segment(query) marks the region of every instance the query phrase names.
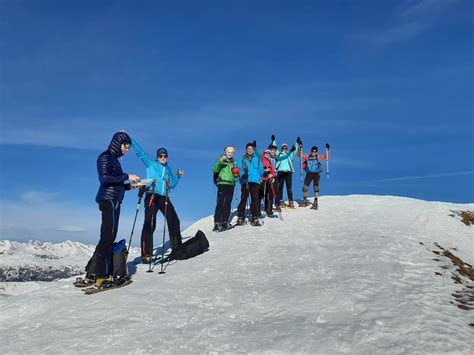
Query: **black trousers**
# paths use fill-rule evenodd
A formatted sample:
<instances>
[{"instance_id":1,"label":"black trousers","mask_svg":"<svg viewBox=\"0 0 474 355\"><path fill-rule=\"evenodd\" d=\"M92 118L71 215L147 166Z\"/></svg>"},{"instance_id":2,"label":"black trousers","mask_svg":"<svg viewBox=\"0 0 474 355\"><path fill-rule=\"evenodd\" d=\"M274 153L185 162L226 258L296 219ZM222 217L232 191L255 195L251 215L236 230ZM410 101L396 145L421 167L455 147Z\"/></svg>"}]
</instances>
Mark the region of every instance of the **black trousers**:
<instances>
[{"instance_id":1,"label":"black trousers","mask_svg":"<svg viewBox=\"0 0 474 355\"><path fill-rule=\"evenodd\" d=\"M259 188L260 184L256 183L250 183L246 184L242 184L241 189L241 200L238 206L238 218L245 218L245 211L247 199L250 194L251 200L250 207L250 211L253 218L258 217L260 213L259 202Z\"/></svg>"},{"instance_id":2,"label":"black trousers","mask_svg":"<svg viewBox=\"0 0 474 355\"><path fill-rule=\"evenodd\" d=\"M264 202L264 208L268 216L269 215L273 214L273 199L274 197L271 189L271 185L269 181L263 181L260 186L260 195L259 206L261 205L261 201L263 198Z\"/></svg>"},{"instance_id":3,"label":"black trousers","mask_svg":"<svg viewBox=\"0 0 474 355\"><path fill-rule=\"evenodd\" d=\"M102 220L100 232L100 239L95 251L96 259L97 257L96 266L96 277L107 277L113 273L113 267L112 263L113 253L113 248L112 246L116 238L118 229L121 202L114 200L104 200L99 202L99 209L102 214Z\"/></svg>"},{"instance_id":4,"label":"black trousers","mask_svg":"<svg viewBox=\"0 0 474 355\"><path fill-rule=\"evenodd\" d=\"M142 257L153 255L153 234L156 228L157 222L156 224L157 212L161 211L164 217L166 207L166 218L168 229L171 246L172 250L178 247L182 244L182 239L180 231L180 220L170 199L158 194L147 193L145 199L145 217L141 237L141 253ZM153 196L152 204L149 203Z\"/></svg>"},{"instance_id":5,"label":"black trousers","mask_svg":"<svg viewBox=\"0 0 474 355\"><path fill-rule=\"evenodd\" d=\"M231 210L231 206L234 190L235 185L218 184L217 202L215 210L214 219L214 223L221 223L228 222L230 216Z\"/></svg>"},{"instance_id":6,"label":"black trousers","mask_svg":"<svg viewBox=\"0 0 474 355\"><path fill-rule=\"evenodd\" d=\"M319 192L320 174L316 172L308 172L305 177L304 181L303 192L303 197L306 198L308 197L308 192L311 182L313 182L313 187L315 195L315 197L318 197Z\"/></svg>"},{"instance_id":7,"label":"black trousers","mask_svg":"<svg viewBox=\"0 0 474 355\"><path fill-rule=\"evenodd\" d=\"M291 172L278 172L278 176L277 176L279 188L279 199L283 201L283 188L285 183L286 183L286 187L288 198L289 201L293 201L292 184L292 177L293 173Z\"/></svg>"}]
</instances>

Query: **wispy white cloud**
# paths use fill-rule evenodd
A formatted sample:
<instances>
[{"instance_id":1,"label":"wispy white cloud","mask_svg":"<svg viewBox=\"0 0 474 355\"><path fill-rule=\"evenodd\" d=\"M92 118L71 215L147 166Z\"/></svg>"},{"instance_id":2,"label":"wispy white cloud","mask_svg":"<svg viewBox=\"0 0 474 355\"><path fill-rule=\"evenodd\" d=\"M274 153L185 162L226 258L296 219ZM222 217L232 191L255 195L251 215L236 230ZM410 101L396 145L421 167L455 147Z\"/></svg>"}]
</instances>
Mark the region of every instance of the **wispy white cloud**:
<instances>
[{"instance_id":1,"label":"wispy white cloud","mask_svg":"<svg viewBox=\"0 0 474 355\"><path fill-rule=\"evenodd\" d=\"M37 204L40 203L48 202L54 199L54 197L58 194L50 192L34 191L26 191L19 196L21 201L31 203Z\"/></svg>"},{"instance_id":2,"label":"wispy white cloud","mask_svg":"<svg viewBox=\"0 0 474 355\"><path fill-rule=\"evenodd\" d=\"M373 181L373 182L377 183L392 182L405 181L423 179L450 177L469 175L473 175L474 174L474 170L468 170L466 171L462 171L442 173L431 174L419 175L401 176L401 177L390 178Z\"/></svg>"},{"instance_id":3,"label":"wispy white cloud","mask_svg":"<svg viewBox=\"0 0 474 355\"><path fill-rule=\"evenodd\" d=\"M83 228L84 227L72 226L61 226L56 229L59 231L61 231L71 233L76 233L87 232L87 229Z\"/></svg>"},{"instance_id":4,"label":"wispy white cloud","mask_svg":"<svg viewBox=\"0 0 474 355\"><path fill-rule=\"evenodd\" d=\"M404 40L413 38L430 29L443 17L449 9L463 0L419 0L417 1L406 1L404 5L397 11L392 20L392 24L383 29L375 32L372 36L373 40L378 43L384 44L396 41Z\"/></svg>"}]
</instances>

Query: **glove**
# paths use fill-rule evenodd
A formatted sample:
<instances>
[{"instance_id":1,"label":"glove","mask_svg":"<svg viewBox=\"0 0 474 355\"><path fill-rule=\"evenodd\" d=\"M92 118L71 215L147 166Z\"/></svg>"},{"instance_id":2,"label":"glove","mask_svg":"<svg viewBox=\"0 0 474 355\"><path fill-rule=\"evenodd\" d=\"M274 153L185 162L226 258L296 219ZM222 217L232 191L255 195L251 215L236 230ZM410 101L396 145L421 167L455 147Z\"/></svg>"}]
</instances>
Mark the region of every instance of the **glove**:
<instances>
[{"instance_id":1,"label":"glove","mask_svg":"<svg viewBox=\"0 0 474 355\"><path fill-rule=\"evenodd\" d=\"M181 176L184 175L184 170L182 169L178 169L177 172L177 176Z\"/></svg>"},{"instance_id":2,"label":"glove","mask_svg":"<svg viewBox=\"0 0 474 355\"><path fill-rule=\"evenodd\" d=\"M272 142L275 141L276 138L275 135L272 134L271 138Z\"/></svg>"},{"instance_id":3,"label":"glove","mask_svg":"<svg viewBox=\"0 0 474 355\"><path fill-rule=\"evenodd\" d=\"M296 145L293 145L290 151L290 153L294 152L296 149Z\"/></svg>"},{"instance_id":4,"label":"glove","mask_svg":"<svg viewBox=\"0 0 474 355\"><path fill-rule=\"evenodd\" d=\"M255 139L252 143L252 144L254 148L255 150L257 146L257 144Z\"/></svg>"},{"instance_id":5,"label":"glove","mask_svg":"<svg viewBox=\"0 0 474 355\"><path fill-rule=\"evenodd\" d=\"M219 159L221 163L225 163L227 160L227 158L224 154L223 157L222 155L220 159Z\"/></svg>"},{"instance_id":6,"label":"glove","mask_svg":"<svg viewBox=\"0 0 474 355\"><path fill-rule=\"evenodd\" d=\"M297 137L296 142L300 145L302 145L303 144L300 137Z\"/></svg>"},{"instance_id":7,"label":"glove","mask_svg":"<svg viewBox=\"0 0 474 355\"><path fill-rule=\"evenodd\" d=\"M234 166L231 170L234 177L238 177L240 174L240 169L238 167Z\"/></svg>"},{"instance_id":8,"label":"glove","mask_svg":"<svg viewBox=\"0 0 474 355\"><path fill-rule=\"evenodd\" d=\"M139 189L138 196L141 197L144 195L147 190L148 189L146 185L143 185L139 187Z\"/></svg>"},{"instance_id":9,"label":"glove","mask_svg":"<svg viewBox=\"0 0 474 355\"><path fill-rule=\"evenodd\" d=\"M325 145L328 150L329 150L330 146L327 142Z\"/></svg>"},{"instance_id":10,"label":"glove","mask_svg":"<svg viewBox=\"0 0 474 355\"><path fill-rule=\"evenodd\" d=\"M216 186L217 186L217 184L219 173L214 172L213 175L213 181Z\"/></svg>"}]
</instances>

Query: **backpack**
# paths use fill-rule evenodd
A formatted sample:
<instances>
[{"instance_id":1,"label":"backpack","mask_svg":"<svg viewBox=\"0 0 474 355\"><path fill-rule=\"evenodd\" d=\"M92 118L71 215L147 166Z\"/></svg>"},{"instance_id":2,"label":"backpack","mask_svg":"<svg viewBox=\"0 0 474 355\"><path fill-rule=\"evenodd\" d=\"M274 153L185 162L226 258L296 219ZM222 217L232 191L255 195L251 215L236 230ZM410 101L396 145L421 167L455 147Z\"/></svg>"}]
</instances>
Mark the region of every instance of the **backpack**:
<instances>
[{"instance_id":1,"label":"backpack","mask_svg":"<svg viewBox=\"0 0 474 355\"><path fill-rule=\"evenodd\" d=\"M307 172L315 172L319 173L319 174L323 172L323 167L321 163L318 158L314 158L316 159L308 159L303 162L303 170ZM315 165L316 162L314 161L317 161L317 169L314 168L316 168Z\"/></svg>"},{"instance_id":2,"label":"backpack","mask_svg":"<svg viewBox=\"0 0 474 355\"><path fill-rule=\"evenodd\" d=\"M209 243L204 233L200 230L198 230L195 236L191 238L185 242L178 248L171 253L170 258L172 260L183 260L191 258L201 254L205 252L209 249Z\"/></svg>"},{"instance_id":3,"label":"backpack","mask_svg":"<svg viewBox=\"0 0 474 355\"><path fill-rule=\"evenodd\" d=\"M113 269L112 276L116 279L123 277L127 274L127 267L126 263L127 255L127 251L126 242L123 238L122 240L113 244L113 248L112 267ZM96 279L96 270L97 256L95 252L92 257L87 264L85 268L87 278L92 279Z\"/></svg>"}]
</instances>

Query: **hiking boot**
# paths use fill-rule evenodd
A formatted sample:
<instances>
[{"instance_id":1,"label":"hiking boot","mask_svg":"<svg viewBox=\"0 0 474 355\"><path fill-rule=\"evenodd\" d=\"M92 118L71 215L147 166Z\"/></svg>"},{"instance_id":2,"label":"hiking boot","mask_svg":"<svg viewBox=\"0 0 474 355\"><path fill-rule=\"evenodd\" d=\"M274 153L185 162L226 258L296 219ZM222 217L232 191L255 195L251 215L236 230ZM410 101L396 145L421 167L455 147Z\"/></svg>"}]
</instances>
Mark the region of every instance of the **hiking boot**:
<instances>
[{"instance_id":1,"label":"hiking boot","mask_svg":"<svg viewBox=\"0 0 474 355\"><path fill-rule=\"evenodd\" d=\"M251 225L254 226L261 226L261 224L258 218L256 217L254 217L251 222Z\"/></svg>"},{"instance_id":2,"label":"hiking boot","mask_svg":"<svg viewBox=\"0 0 474 355\"><path fill-rule=\"evenodd\" d=\"M296 208L293 201L289 201L288 208L292 208L292 209Z\"/></svg>"},{"instance_id":3,"label":"hiking boot","mask_svg":"<svg viewBox=\"0 0 474 355\"><path fill-rule=\"evenodd\" d=\"M233 226L227 222L223 222L225 223L222 223L220 232L221 231L225 231L233 228Z\"/></svg>"},{"instance_id":4,"label":"hiking boot","mask_svg":"<svg viewBox=\"0 0 474 355\"><path fill-rule=\"evenodd\" d=\"M280 208L287 208L288 206L283 202L285 201L280 201Z\"/></svg>"},{"instance_id":5,"label":"hiking boot","mask_svg":"<svg viewBox=\"0 0 474 355\"><path fill-rule=\"evenodd\" d=\"M153 261L153 257L151 256L143 256L142 259L142 264L149 264Z\"/></svg>"},{"instance_id":6,"label":"hiking boot","mask_svg":"<svg viewBox=\"0 0 474 355\"><path fill-rule=\"evenodd\" d=\"M319 200L315 199L311 207L311 209L318 210L318 201Z\"/></svg>"},{"instance_id":7,"label":"hiking boot","mask_svg":"<svg viewBox=\"0 0 474 355\"><path fill-rule=\"evenodd\" d=\"M97 278L95 282L95 287L100 288L108 286L110 287L110 283L114 283L113 277L112 276L108 276L108 277L101 278Z\"/></svg>"},{"instance_id":8,"label":"hiking boot","mask_svg":"<svg viewBox=\"0 0 474 355\"><path fill-rule=\"evenodd\" d=\"M301 206L306 207L310 205L310 203L307 198L304 198L302 202Z\"/></svg>"},{"instance_id":9,"label":"hiking boot","mask_svg":"<svg viewBox=\"0 0 474 355\"><path fill-rule=\"evenodd\" d=\"M214 227L212 231L216 232L219 231L220 231L221 227L220 223L216 222L214 223Z\"/></svg>"},{"instance_id":10,"label":"hiking boot","mask_svg":"<svg viewBox=\"0 0 474 355\"><path fill-rule=\"evenodd\" d=\"M238 226L242 226L246 223L245 222L244 218L240 217L237 219L236 225Z\"/></svg>"}]
</instances>

